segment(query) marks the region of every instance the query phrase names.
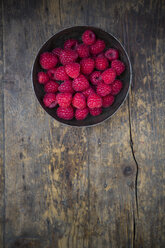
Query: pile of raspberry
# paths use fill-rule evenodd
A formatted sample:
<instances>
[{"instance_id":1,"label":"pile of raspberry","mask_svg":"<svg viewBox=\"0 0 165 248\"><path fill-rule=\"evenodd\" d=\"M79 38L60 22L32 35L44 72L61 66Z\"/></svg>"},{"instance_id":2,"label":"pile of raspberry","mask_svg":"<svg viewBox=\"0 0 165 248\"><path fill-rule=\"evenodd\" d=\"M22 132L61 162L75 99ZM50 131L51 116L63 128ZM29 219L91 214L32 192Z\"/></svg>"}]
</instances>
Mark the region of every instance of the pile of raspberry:
<instances>
[{"instance_id":1,"label":"pile of raspberry","mask_svg":"<svg viewBox=\"0 0 165 248\"><path fill-rule=\"evenodd\" d=\"M75 117L78 120L84 120L88 115L96 116L101 114L103 108L110 107L113 103L117 94L121 91L123 83L117 77L123 73L125 69L124 63L119 58L119 54L118 50L111 48L106 50L106 46L104 40L98 39L93 31L87 29L82 35L82 43L80 43L75 39L65 40L63 48L58 47L49 52L45 52L40 55L40 65L44 70L38 73L38 82L44 85L45 94L43 100L44 105L49 108L53 108L56 107L56 112L58 117L69 121Z\"/></svg>"}]
</instances>

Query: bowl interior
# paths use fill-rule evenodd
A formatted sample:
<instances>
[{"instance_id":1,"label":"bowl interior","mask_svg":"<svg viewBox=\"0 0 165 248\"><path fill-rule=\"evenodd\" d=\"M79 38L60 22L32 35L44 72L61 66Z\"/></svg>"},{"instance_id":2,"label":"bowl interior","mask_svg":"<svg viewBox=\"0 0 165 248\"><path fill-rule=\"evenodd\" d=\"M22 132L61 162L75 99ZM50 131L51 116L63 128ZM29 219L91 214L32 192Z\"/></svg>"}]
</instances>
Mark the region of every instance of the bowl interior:
<instances>
[{"instance_id":1,"label":"bowl interior","mask_svg":"<svg viewBox=\"0 0 165 248\"><path fill-rule=\"evenodd\" d=\"M110 34L100 29L95 27L83 26L75 26L77 27L72 27L61 31L50 38L41 48L36 57L33 67L32 77L33 81L33 85L36 96L41 105L47 113L60 122L66 124L73 126L88 126L95 125L105 120L114 114L126 98L128 92L131 79L131 67L130 62L128 56L123 47L118 40ZM107 108L103 108L103 111L101 115L95 117L90 115L84 120L78 122L75 118L72 120L64 120L59 118L56 114L56 107L52 109L45 107L42 100L44 96L44 90L43 85L40 85L37 80L37 76L38 72L43 70L39 63L39 58L42 53L46 51L52 51L56 47L62 47L65 41L70 38L74 38L80 41L82 34L86 29L90 29L94 31L97 37L104 40L106 44L106 48L112 47L118 49L120 58L126 65L126 69L124 73L119 77L123 82L123 88L119 94L115 97L115 101L111 107Z\"/></svg>"}]
</instances>

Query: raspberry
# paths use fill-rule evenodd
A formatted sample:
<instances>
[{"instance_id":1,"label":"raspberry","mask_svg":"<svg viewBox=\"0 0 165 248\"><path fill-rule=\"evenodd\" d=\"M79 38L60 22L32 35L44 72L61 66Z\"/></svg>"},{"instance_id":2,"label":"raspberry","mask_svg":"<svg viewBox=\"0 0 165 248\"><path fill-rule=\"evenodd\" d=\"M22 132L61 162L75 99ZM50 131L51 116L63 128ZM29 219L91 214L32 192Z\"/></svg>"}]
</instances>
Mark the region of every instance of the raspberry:
<instances>
[{"instance_id":1,"label":"raspberry","mask_svg":"<svg viewBox=\"0 0 165 248\"><path fill-rule=\"evenodd\" d=\"M72 78L77 78L79 76L80 70L80 65L77 63L69 63L71 64L67 64L65 67L65 70L68 76Z\"/></svg>"},{"instance_id":2,"label":"raspberry","mask_svg":"<svg viewBox=\"0 0 165 248\"><path fill-rule=\"evenodd\" d=\"M85 97L88 97L91 93L95 93L94 89L91 87L89 87L89 88L82 92Z\"/></svg>"},{"instance_id":3,"label":"raspberry","mask_svg":"<svg viewBox=\"0 0 165 248\"><path fill-rule=\"evenodd\" d=\"M125 68L125 66L123 62L119 60L114 60L111 62L111 66L116 72L117 76L118 76L124 72Z\"/></svg>"},{"instance_id":4,"label":"raspberry","mask_svg":"<svg viewBox=\"0 0 165 248\"><path fill-rule=\"evenodd\" d=\"M59 57L62 50L62 48L58 48L60 47L53 49L52 52L54 54L58 57Z\"/></svg>"},{"instance_id":5,"label":"raspberry","mask_svg":"<svg viewBox=\"0 0 165 248\"><path fill-rule=\"evenodd\" d=\"M70 80L65 80L58 88L59 92L68 93L74 93L74 91L72 87L72 81Z\"/></svg>"},{"instance_id":6,"label":"raspberry","mask_svg":"<svg viewBox=\"0 0 165 248\"><path fill-rule=\"evenodd\" d=\"M89 57L89 47L88 46L84 44L80 44L79 46L78 44L77 51L80 58L84 58Z\"/></svg>"},{"instance_id":7,"label":"raspberry","mask_svg":"<svg viewBox=\"0 0 165 248\"><path fill-rule=\"evenodd\" d=\"M103 52L103 51L105 48L105 42L102 40L98 39L94 44L90 46L90 50L91 54L97 55L98 54L102 52Z\"/></svg>"},{"instance_id":8,"label":"raspberry","mask_svg":"<svg viewBox=\"0 0 165 248\"><path fill-rule=\"evenodd\" d=\"M60 107L58 107L57 112L56 112L58 117L66 120L70 120L73 119L74 115L74 111L72 106L70 106L66 108Z\"/></svg>"},{"instance_id":9,"label":"raspberry","mask_svg":"<svg viewBox=\"0 0 165 248\"><path fill-rule=\"evenodd\" d=\"M116 73L114 69L110 68L106 70L102 73L101 77L103 80L105 84L110 84L114 81L116 77Z\"/></svg>"},{"instance_id":10,"label":"raspberry","mask_svg":"<svg viewBox=\"0 0 165 248\"><path fill-rule=\"evenodd\" d=\"M100 70L104 70L108 68L109 64L107 58L103 57L97 57L95 60L95 65L96 69Z\"/></svg>"},{"instance_id":11,"label":"raspberry","mask_svg":"<svg viewBox=\"0 0 165 248\"><path fill-rule=\"evenodd\" d=\"M44 104L46 107L53 108L57 105L56 95L52 93L49 93L45 94L45 95L43 99Z\"/></svg>"},{"instance_id":12,"label":"raspberry","mask_svg":"<svg viewBox=\"0 0 165 248\"><path fill-rule=\"evenodd\" d=\"M86 75L90 75L88 74L92 73L93 70L95 65L95 61L93 59L89 58L86 58L82 59L80 63L81 67L81 72Z\"/></svg>"},{"instance_id":13,"label":"raspberry","mask_svg":"<svg viewBox=\"0 0 165 248\"><path fill-rule=\"evenodd\" d=\"M105 108L106 108L112 105L115 99L113 95L109 94L109 95L103 97L102 100L103 98L103 102L102 106Z\"/></svg>"},{"instance_id":14,"label":"raspberry","mask_svg":"<svg viewBox=\"0 0 165 248\"><path fill-rule=\"evenodd\" d=\"M67 74L66 75L65 67L63 66L58 67L55 71L55 72L54 76L55 80L59 80L63 81L64 80L68 80L69 78Z\"/></svg>"},{"instance_id":15,"label":"raspberry","mask_svg":"<svg viewBox=\"0 0 165 248\"><path fill-rule=\"evenodd\" d=\"M111 48L109 49L105 52L105 57L109 60L111 61L114 60L118 59L119 55L118 50Z\"/></svg>"},{"instance_id":16,"label":"raspberry","mask_svg":"<svg viewBox=\"0 0 165 248\"><path fill-rule=\"evenodd\" d=\"M87 99L87 104L89 108L98 108L102 106L102 98L95 93L91 94L90 94Z\"/></svg>"},{"instance_id":17,"label":"raspberry","mask_svg":"<svg viewBox=\"0 0 165 248\"><path fill-rule=\"evenodd\" d=\"M89 86L89 82L88 81L85 77L84 75L80 74L77 78L73 80L72 85L73 89L76 91L82 91L86 90Z\"/></svg>"},{"instance_id":18,"label":"raspberry","mask_svg":"<svg viewBox=\"0 0 165 248\"><path fill-rule=\"evenodd\" d=\"M76 109L75 114L75 118L78 120L82 120L86 118L89 112L89 109L87 108L83 108L85 109Z\"/></svg>"},{"instance_id":19,"label":"raspberry","mask_svg":"<svg viewBox=\"0 0 165 248\"><path fill-rule=\"evenodd\" d=\"M115 80L112 85L112 90L111 94L116 95L121 91L122 87L123 86L121 81L119 80Z\"/></svg>"},{"instance_id":20,"label":"raspberry","mask_svg":"<svg viewBox=\"0 0 165 248\"><path fill-rule=\"evenodd\" d=\"M73 98L72 103L72 105L78 109L82 109L86 107L86 100L85 96L81 93L76 93Z\"/></svg>"},{"instance_id":21,"label":"raspberry","mask_svg":"<svg viewBox=\"0 0 165 248\"><path fill-rule=\"evenodd\" d=\"M64 108L68 107L71 103L72 101L72 94L70 93L58 93L56 97L57 101L59 105L60 106Z\"/></svg>"},{"instance_id":22,"label":"raspberry","mask_svg":"<svg viewBox=\"0 0 165 248\"><path fill-rule=\"evenodd\" d=\"M96 39L96 37L93 31L89 30L87 30L83 33L82 38L82 40L84 44L89 45L95 44L94 43Z\"/></svg>"},{"instance_id":23,"label":"raspberry","mask_svg":"<svg viewBox=\"0 0 165 248\"><path fill-rule=\"evenodd\" d=\"M58 62L58 60L57 56L52 53L48 52L46 52L40 55L40 64L42 68L46 69L50 69L56 66Z\"/></svg>"},{"instance_id":24,"label":"raspberry","mask_svg":"<svg viewBox=\"0 0 165 248\"><path fill-rule=\"evenodd\" d=\"M76 51L69 49L64 49L66 50L62 50L60 54L60 60L61 64L65 65L71 63L71 62L75 62L75 61L78 57L78 53Z\"/></svg>"},{"instance_id":25,"label":"raspberry","mask_svg":"<svg viewBox=\"0 0 165 248\"><path fill-rule=\"evenodd\" d=\"M97 86L97 91L96 89L97 94L103 97L104 96L109 95L107 94L111 93L112 89L111 86L103 83L99 83Z\"/></svg>"},{"instance_id":26,"label":"raspberry","mask_svg":"<svg viewBox=\"0 0 165 248\"><path fill-rule=\"evenodd\" d=\"M101 108L97 108L89 109L90 114L93 116L97 116L101 114L102 112L102 108L100 107Z\"/></svg>"},{"instance_id":27,"label":"raspberry","mask_svg":"<svg viewBox=\"0 0 165 248\"><path fill-rule=\"evenodd\" d=\"M98 83L103 82L102 78L101 77L101 72L99 71L94 71L90 76L90 80L93 85L97 85Z\"/></svg>"},{"instance_id":28,"label":"raspberry","mask_svg":"<svg viewBox=\"0 0 165 248\"><path fill-rule=\"evenodd\" d=\"M56 82L50 80L50 81L46 83L44 87L44 91L47 93L54 93L58 91L59 84Z\"/></svg>"},{"instance_id":29,"label":"raspberry","mask_svg":"<svg viewBox=\"0 0 165 248\"><path fill-rule=\"evenodd\" d=\"M40 84L44 84L48 82L49 81L49 77L47 73L43 72L39 72L38 75L38 81Z\"/></svg>"},{"instance_id":30,"label":"raspberry","mask_svg":"<svg viewBox=\"0 0 165 248\"><path fill-rule=\"evenodd\" d=\"M78 45L78 41L74 39L68 39L70 40L66 40L64 43L64 49L69 49L76 50L76 49Z\"/></svg>"},{"instance_id":31,"label":"raspberry","mask_svg":"<svg viewBox=\"0 0 165 248\"><path fill-rule=\"evenodd\" d=\"M48 75L50 79L56 80L55 77L55 73L57 69L58 68L51 68L53 69L49 69L47 72Z\"/></svg>"}]
</instances>

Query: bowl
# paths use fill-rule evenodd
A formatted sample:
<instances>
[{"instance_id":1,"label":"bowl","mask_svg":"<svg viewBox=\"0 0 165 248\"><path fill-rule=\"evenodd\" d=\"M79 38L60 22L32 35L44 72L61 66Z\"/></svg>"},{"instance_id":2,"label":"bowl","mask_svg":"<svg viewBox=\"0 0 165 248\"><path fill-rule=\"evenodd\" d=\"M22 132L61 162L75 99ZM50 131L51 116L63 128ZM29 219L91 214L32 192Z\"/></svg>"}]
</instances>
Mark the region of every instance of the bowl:
<instances>
[{"instance_id":1,"label":"bowl","mask_svg":"<svg viewBox=\"0 0 165 248\"><path fill-rule=\"evenodd\" d=\"M123 103L127 96L131 82L132 74L132 70L130 61L127 53L125 49L118 39L111 34L99 28L91 26L75 26L63 30L59 32L54 35L45 43L43 45L40 49L36 57L33 65L32 74L32 79L34 91L37 98L40 104L45 111L56 120L61 123L66 124L71 126L75 126L79 127L96 125L106 120L112 116L120 107ZM57 116L56 111L57 107L53 108L48 108L43 104L43 100L44 92L43 85L39 84L37 80L37 75L39 71L42 71L42 69L39 62L39 58L42 53L48 51L52 51L56 47L62 47L62 46L66 40L72 38L81 41L81 37L83 32L88 29L93 30L97 37L104 40L106 44L106 48L112 47L118 49L120 58L126 65L126 69L122 75L118 77L123 81L123 87L120 93L116 96L113 104L108 108L103 108L103 113L98 116L93 116L89 115L86 119L80 121L75 119L69 120L65 120L61 119Z\"/></svg>"}]
</instances>

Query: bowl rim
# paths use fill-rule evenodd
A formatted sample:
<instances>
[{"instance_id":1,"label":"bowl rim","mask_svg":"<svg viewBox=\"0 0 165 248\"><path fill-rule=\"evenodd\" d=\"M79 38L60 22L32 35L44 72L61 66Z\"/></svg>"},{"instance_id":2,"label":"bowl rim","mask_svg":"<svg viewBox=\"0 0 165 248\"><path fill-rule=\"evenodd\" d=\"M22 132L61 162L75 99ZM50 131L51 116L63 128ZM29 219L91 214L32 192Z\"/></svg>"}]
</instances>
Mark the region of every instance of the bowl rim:
<instances>
[{"instance_id":1,"label":"bowl rim","mask_svg":"<svg viewBox=\"0 0 165 248\"><path fill-rule=\"evenodd\" d=\"M35 95L36 96L35 90L34 88L33 75L34 65L40 51L45 44L57 34L63 31L73 28L83 27L86 28L94 28L99 29L104 32L111 36L117 41L124 51L125 54L128 60L130 71L130 75L129 86L126 94L123 100L119 106L114 112L113 114L109 116L105 119L97 123L89 125L83 125L79 126L65 123L61 122L53 117L48 112L44 110L50 117L59 123L61 123L61 124L69 127L80 128L89 127L93 127L98 125L106 121L112 117L122 106L128 97L132 82L132 65L130 59L126 50L124 46L118 38L111 33L101 28L96 26L82 25L78 25L76 26L69 26L62 29L61 29L52 35L43 43L42 44L35 54L36 54L34 59L33 62L31 70L31 80L33 91ZM39 103L40 106L43 110L43 108L40 102L39 101L38 97L36 97Z\"/></svg>"}]
</instances>

